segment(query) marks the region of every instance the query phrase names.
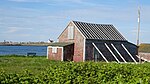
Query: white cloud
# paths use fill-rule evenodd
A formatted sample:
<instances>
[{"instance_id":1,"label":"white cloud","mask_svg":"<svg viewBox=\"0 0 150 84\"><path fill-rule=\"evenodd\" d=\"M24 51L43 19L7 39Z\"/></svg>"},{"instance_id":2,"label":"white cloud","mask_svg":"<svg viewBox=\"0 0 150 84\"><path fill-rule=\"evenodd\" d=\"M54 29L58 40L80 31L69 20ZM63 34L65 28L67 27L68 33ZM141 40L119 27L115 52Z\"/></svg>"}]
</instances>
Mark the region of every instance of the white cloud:
<instances>
[{"instance_id":1,"label":"white cloud","mask_svg":"<svg viewBox=\"0 0 150 84\"><path fill-rule=\"evenodd\" d=\"M67 2L71 2L78 3L82 3L84 1L82 0L53 0L51 1L60 2L65 2L63 3Z\"/></svg>"},{"instance_id":2,"label":"white cloud","mask_svg":"<svg viewBox=\"0 0 150 84\"><path fill-rule=\"evenodd\" d=\"M116 9L111 6L104 5L100 5L100 6L88 8L74 9L70 10L66 10L62 11L61 15L62 14L67 17L70 17L71 19L74 18L72 19L77 18L81 18L88 19L90 20L99 18L99 21L109 20L113 21L111 20L116 21L116 20L121 21L131 21L137 18L136 17L135 15L132 15L137 12L132 8L123 9L119 10L121 9Z\"/></svg>"},{"instance_id":3,"label":"white cloud","mask_svg":"<svg viewBox=\"0 0 150 84\"><path fill-rule=\"evenodd\" d=\"M30 4L30 2L41 3L46 3L48 5L56 5L57 4L58 5L59 4L73 3L70 5L79 4L91 6L92 4L92 6L96 5L96 3L92 3L90 0L90 2L86 0L9 0L7 1L19 2L23 2L21 3L25 2L29 2ZM68 4L68 5L69 5L70 4Z\"/></svg>"},{"instance_id":4,"label":"white cloud","mask_svg":"<svg viewBox=\"0 0 150 84\"><path fill-rule=\"evenodd\" d=\"M66 17L64 16L50 15L44 15L46 16L42 15L44 16L39 16L34 18L41 19L66 19Z\"/></svg>"},{"instance_id":5,"label":"white cloud","mask_svg":"<svg viewBox=\"0 0 150 84\"><path fill-rule=\"evenodd\" d=\"M8 28L8 30L4 33L14 33L18 31L19 30L15 27L12 27Z\"/></svg>"},{"instance_id":6,"label":"white cloud","mask_svg":"<svg viewBox=\"0 0 150 84\"><path fill-rule=\"evenodd\" d=\"M43 0L8 0L8 1L21 2L39 2Z\"/></svg>"},{"instance_id":7,"label":"white cloud","mask_svg":"<svg viewBox=\"0 0 150 84\"><path fill-rule=\"evenodd\" d=\"M32 35L28 34L20 34L17 36L24 37L30 37Z\"/></svg>"},{"instance_id":8,"label":"white cloud","mask_svg":"<svg viewBox=\"0 0 150 84\"><path fill-rule=\"evenodd\" d=\"M52 2L51 3L55 2L59 3L57 2L62 3L70 2L73 3L83 3L83 0L8 0L8 1L21 2L44 2L42 3L50 2L48 3Z\"/></svg>"},{"instance_id":9,"label":"white cloud","mask_svg":"<svg viewBox=\"0 0 150 84\"><path fill-rule=\"evenodd\" d=\"M26 28L14 27L8 27L6 32L4 33L13 33L20 32L24 30L32 30L32 28Z\"/></svg>"},{"instance_id":10,"label":"white cloud","mask_svg":"<svg viewBox=\"0 0 150 84\"><path fill-rule=\"evenodd\" d=\"M140 30L140 33L150 33L149 31L144 30ZM132 33L137 33L137 29L133 29L135 30L131 30Z\"/></svg>"}]
</instances>

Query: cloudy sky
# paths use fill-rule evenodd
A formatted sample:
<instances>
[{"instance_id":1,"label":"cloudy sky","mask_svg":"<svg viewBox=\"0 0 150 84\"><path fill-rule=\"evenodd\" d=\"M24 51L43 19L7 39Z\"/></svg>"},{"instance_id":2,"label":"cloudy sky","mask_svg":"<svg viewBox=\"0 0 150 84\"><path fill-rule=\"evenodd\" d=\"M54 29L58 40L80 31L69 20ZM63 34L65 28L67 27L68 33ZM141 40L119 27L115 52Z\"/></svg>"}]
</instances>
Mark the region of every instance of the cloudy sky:
<instances>
[{"instance_id":1,"label":"cloudy sky","mask_svg":"<svg viewBox=\"0 0 150 84\"><path fill-rule=\"evenodd\" d=\"M137 28L138 6L140 3L141 9L141 26L140 39L140 43L150 43L150 37L149 39L150 33L150 0L98 0L0 0L0 41L5 41L3 40L12 41L22 41L20 42L27 41L46 41L50 39L57 41L57 38L66 26L70 20L80 21L89 22L103 24L113 24L124 36L127 40L131 42L136 43L136 34Z\"/></svg>"}]
</instances>

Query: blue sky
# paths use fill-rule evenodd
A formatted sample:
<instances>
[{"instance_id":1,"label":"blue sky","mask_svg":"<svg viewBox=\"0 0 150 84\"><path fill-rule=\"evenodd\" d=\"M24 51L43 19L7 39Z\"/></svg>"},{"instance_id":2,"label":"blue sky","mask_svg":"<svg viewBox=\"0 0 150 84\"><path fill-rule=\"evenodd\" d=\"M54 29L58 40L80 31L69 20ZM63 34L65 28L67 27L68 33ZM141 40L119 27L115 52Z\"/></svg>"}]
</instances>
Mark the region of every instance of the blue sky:
<instances>
[{"instance_id":1,"label":"blue sky","mask_svg":"<svg viewBox=\"0 0 150 84\"><path fill-rule=\"evenodd\" d=\"M141 26L140 39L140 43L150 43L150 23L149 25L150 19L150 1L148 0L96 0L0 0L0 41L5 41L3 40L12 41L22 41L20 42L29 41L46 41L50 39L57 41L57 38L59 35L64 29L71 20L81 21L88 22L103 24L113 24L123 35L127 40L131 42L136 43L136 39L137 21L138 14L137 12L138 8L138 4L140 4L141 8Z\"/></svg>"}]
</instances>

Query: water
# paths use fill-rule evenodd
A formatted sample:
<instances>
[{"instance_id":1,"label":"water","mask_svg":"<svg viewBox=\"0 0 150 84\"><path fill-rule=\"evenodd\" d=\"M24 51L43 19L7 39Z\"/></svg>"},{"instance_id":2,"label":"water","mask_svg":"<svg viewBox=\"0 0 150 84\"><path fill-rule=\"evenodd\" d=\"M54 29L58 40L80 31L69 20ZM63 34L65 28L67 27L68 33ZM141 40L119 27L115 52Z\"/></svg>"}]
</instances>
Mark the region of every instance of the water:
<instances>
[{"instance_id":1,"label":"water","mask_svg":"<svg viewBox=\"0 0 150 84\"><path fill-rule=\"evenodd\" d=\"M36 53L37 56L46 56L47 54L47 46L0 46L0 55L13 55L11 54L20 55L27 55L27 53Z\"/></svg>"}]
</instances>

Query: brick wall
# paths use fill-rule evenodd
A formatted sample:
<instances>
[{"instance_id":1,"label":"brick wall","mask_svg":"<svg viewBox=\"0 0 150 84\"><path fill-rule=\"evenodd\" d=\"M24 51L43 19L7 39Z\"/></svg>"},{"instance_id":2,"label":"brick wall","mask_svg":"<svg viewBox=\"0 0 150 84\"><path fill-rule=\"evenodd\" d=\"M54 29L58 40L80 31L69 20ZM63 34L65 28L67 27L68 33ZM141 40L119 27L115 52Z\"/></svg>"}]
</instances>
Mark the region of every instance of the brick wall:
<instances>
[{"instance_id":1,"label":"brick wall","mask_svg":"<svg viewBox=\"0 0 150 84\"><path fill-rule=\"evenodd\" d=\"M68 26L72 26L74 24L70 23L67 27L61 34L58 39L60 43L61 42L74 42L74 39L68 39Z\"/></svg>"},{"instance_id":2,"label":"brick wall","mask_svg":"<svg viewBox=\"0 0 150 84\"><path fill-rule=\"evenodd\" d=\"M62 48L57 48L57 53L52 53L52 48L49 48L48 52L49 50L48 55L48 59L53 60L60 60L61 61L62 52Z\"/></svg>"},{"instance_id":3,"label":"brick wall","mask_svg":"<svg viewBox=\"0 0 150 84\"><path fill-rule=\"evenodd\" d=\"M74 28L74 39L68 39L68 28L66 28L59 37L58 40L59 38L59 42L74 42L74 52L73 61L79 62L77 61L83 61L83 51L84 43L84 39L77 29L78 28ZM70 23L69 24L67 27L71 25L72 25L74 24Z\"/></svg>"},{"instance_id":4,"label":"brick wall","mask_svg":"<svg viewBox=\"0 0 150 84\"><path fill-rule=\"evenodd\" d=\"M83 61L83 55L84 43L84 39L81 34L76 30L78 29L75 29L75 37L74 44L75 42L74 46L75 44L74 49L74 61Z\"/></svg>"}]
</instances>

